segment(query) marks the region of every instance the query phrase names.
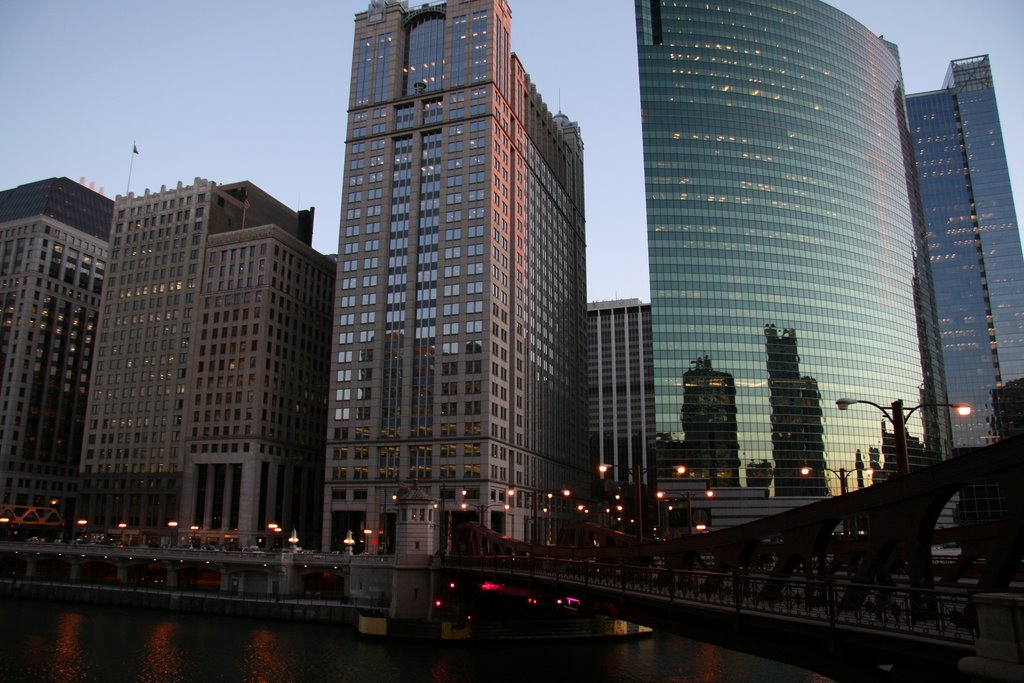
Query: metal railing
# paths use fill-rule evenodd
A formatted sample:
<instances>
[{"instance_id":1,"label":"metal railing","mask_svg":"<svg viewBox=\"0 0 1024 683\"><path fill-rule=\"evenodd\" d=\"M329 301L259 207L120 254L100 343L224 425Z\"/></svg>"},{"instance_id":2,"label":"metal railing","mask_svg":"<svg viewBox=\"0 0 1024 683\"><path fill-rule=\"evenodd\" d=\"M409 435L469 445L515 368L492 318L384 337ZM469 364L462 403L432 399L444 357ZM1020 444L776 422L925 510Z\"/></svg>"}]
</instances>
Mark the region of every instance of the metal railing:
<instances>
[{"instance_id":1,"label":"metal railing","mask_svg":"<svg viewBox=\"0 0 1024 683\"><path fill-rule=\"evenodd\" d=\"M837 579L778 578L764 575L699 571L522 556L493 556L489 557L454 557L445 560L445 568L495 575L530 579L552 585L582 589L606 596L617 596L638 603L659 604L814 621L834 627L851 627L883 631L895 636L905 635L968 644L974 644L979 630L969 591L945 589L916 589L898 585L863 584Z\"/></svg>"}]
</instances>

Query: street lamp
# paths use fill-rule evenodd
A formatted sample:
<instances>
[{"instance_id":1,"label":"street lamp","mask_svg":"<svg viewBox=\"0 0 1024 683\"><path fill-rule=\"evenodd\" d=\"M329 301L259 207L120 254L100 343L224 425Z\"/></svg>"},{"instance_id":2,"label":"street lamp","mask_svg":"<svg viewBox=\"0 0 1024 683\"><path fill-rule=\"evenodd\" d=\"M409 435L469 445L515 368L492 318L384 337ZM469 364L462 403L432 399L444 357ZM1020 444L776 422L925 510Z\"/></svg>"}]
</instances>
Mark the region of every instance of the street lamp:
<instances>
[{"instance_id":1,"label":"street lamp","mask_svg":"<svg viewBox=\"0 0 1024 683\"><path fill-rule=\"evenodd\" d=\"M647 471L638 464L634 464L630 470L634 485L634 503L636 518L636 539L641 542L643 535L643 520L642 477ZM601 463L598 467L598 470L602 475L616 466ZM677 469L677 473L681 474L685 473L685 467L681 466Z\"/></svg>"},{"instance_id":2,"label":"street lamp","mask_svg":"<svg viewBox=\"0 0 1024 683\"><path fill-rule=\"evenodd\" d=\"M514 530L514 516L511 511L512 507L512 503L517 492L516 488L509 488L506 492L508 502L505 508L509 511L508 514L509 529L508 534L510 538L515 539Z\"/></svg>"},{"instance_id":3,"label":"street lamp","mask_svg":"<svg viewBox=\"0 0 1024 683\"><path fill-rule=\"evenodd\" d=\"M662 528L661 509L661 504L665 496L665 492L661 491L657 491L655 495L656 501L658 530L663 536L667 534L665 534Z\"/></svg>"},{"instance_id":4,"label":"street lamp","mask_svg":"<svg viewBox=\"0 0 1024 683\"><path fill-rule=\"evenodd\" d=\"M685 493L687 501L687 535L692 535L694 530L692 501L695 491L686 491ZM703 493L707 498L713 498L715 494L714 490L710 489L706 489ZM697 530L702 530L707 527L702 524L696 526Z\"/></svg>"},{"instance_id":5,"label":"street lamp","mask_svg":"<svg viewBox=\"0 0 1024 683\"><path fill-rule=\"evenodd\" d=\"M532 545L538 545L538 531L539 527L538 512L538 496L545 496L548 500L547 506L542 510L547 514L546 527L547 525L546 538L547 545L551 543L551 509L553 506L554 493L550 491L542 494L534 490L531 494L531 514L532 518L531 541ZM561 494L567 498L571 496L571 491L568 489L562 489Z\"/></svg>"},{"instance_id":6,"label":"street lamp","mask_svg":"<svg viewBox=\"0 0 1024 683\"><path fill-rule=\"evenodd\" d=\"M842 467L839 468L838 471L828 467L822 467L822 470L830 473L836 476L839 482L840 488L840 495L845 495L848 491L848 476L856 471L860 471L867 475L872 475L874 470L870 468L866 469L857 468L857 470L848 470Z\"/></svg>"},{"instance_id":7,"label":"street lamp","mask_svg":"<svg viewBox=\"0 0 1024 683\"><path fill-rule=\"evenodd\" d=\"M353 532L349 529L346 536L342 542L345 548L344 553L350 555L353 553L353 546L357 543L353 537Z\"/></svg>"},{"instance_id":8,"label":"street lamp","mask_svg":"<svg viewBox=\"0 0 1024 683\"><path fill-rule=\"evenodd\" d=\"M363 549L363 554L370 554L371 546L371 539L374 532L374 529L364 528L363 531L364 538Z\"/></svg>"},{"instance_id":9,"label":"street lamp","mask_svg":"<svg viewBox=\"0 0 1024 683\"><path fill-rule=\"evenodd\" d=\"M898 475L910 473L907 440L906 421L917 409L924 407L946 407L955 409L959 415L966 416L971 414L971 407L966 404L934 403L921 404L905 411L903 401L898 399L892 402L890 410L870 401L847 398L841 398L836 401L837 408L843 412L852 404L868 404L880 410L893 426Z\"/></svg>"}]
</instances>

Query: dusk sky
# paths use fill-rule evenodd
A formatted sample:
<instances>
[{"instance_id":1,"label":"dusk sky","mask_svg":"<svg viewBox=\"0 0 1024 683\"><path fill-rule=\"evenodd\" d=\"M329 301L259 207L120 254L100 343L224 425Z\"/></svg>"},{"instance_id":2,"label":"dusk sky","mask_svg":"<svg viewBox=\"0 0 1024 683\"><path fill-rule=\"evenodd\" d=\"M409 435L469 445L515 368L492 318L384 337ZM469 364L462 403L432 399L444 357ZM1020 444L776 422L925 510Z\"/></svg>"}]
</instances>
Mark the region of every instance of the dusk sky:
<instances>
[{"instance_id":1,"label":"dusk sky","mask_svg":"<svg viewBox=\"0 0 1024 683\"><path fill-rule=\"evenodd\" d=\"M6 93L0 114L0 190L60 175L84 181L113 199L129 189L137 194L203 178L221 183L249 180L294 209L316 207L314 247L325 254L337 251L354 15L368 6L368 0L324 0L160 3L131 0L1 0L0 5L0 92ZM512 43L549 107L580 123L585 147L589 301L636 297L649 302L643 172L633 4L631 0L509 0L513 11ZM1024 4L1018 0L836 0L830 3L900 47L907 93L940 89L950 60L990 54L1017 207L1024 205L1024 137L1020 112L1024 110Z\"/></svg>"}]
</instances>

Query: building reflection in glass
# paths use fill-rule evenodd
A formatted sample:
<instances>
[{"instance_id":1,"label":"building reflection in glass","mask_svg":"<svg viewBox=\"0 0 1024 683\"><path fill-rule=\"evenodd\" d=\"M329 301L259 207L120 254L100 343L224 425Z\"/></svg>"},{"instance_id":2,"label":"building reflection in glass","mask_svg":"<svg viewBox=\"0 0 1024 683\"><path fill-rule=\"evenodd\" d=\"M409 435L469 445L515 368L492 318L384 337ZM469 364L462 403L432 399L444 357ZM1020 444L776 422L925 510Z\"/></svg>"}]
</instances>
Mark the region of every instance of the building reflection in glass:
<instances>
[{"instance_id":1,"label":"building reflection in glass","mask_svg":"<svg viewBox=\"0 0 1024 683\"><path fill-rule=\"evenodd\" d=\"M737 432L736 388L732 375L713 369L711 359L706 355L691 362L691 369L684 374L684 396L680 416L684 437L682 448L682 460L689 469L690 476L707 479L712 487L727 486L739 486L739 446Z\"/></svg>"},{"instance_id":2,"label":"building reflection in glass","mask_svg":"<svg viewBox=\"0 0 1024 683\"><path fill-rule=\"evenodd\" d=\"M821 398L816 379L809 377L801 377L800 372L796 330L791 328L778 330L773 323L764 327L771 412L772 446L775 465L775 490L777 496L822 496L828 493L824 482L824 451ZM801 475L801 468L811 467L810 475Z\"/></svg>"}]
</instances>

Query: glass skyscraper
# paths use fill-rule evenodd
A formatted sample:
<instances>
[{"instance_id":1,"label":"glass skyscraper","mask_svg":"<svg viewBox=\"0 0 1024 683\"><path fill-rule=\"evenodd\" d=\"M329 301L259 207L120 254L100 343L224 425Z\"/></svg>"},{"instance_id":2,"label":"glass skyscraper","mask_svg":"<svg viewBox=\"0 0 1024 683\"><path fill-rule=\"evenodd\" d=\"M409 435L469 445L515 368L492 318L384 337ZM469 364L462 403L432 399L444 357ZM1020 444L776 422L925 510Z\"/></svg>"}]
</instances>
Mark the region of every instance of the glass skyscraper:
<instances>
[{"instance_id":1,"label":"glass skyscraper","mask_svg":"<svg viewBox=\"0 0 1024 683\"><path fill-rule=\"evenodd\" d=\"M780 498L815 496L840 489L839 477L848 475L853 489L894 468L893 428L880 411L863 404L840 414L834 402L842 396L870 401L885 407L899 398L909 407L946 401L923 226L915 186L897 50L850 17L817 0L725 0L709 4L635 0L646 186L659 475L665 478L680 463L715 488L766 487ZM949 456L949 419L945 411L921 407L908 423L912 467Z\"/></svg>"},{"instance_id":2,"label":"glass skyscraper","mask_svg":"<svg viewBox=\"0 0 1024 683\"><path fill-rule=\"evenodd\" d=\"M907 96L908 119L914 141L932 264L949 397L973 405L970 418L953 422L954 450L963 452L987 445L1024 429L1024 262L988 55L952 61L941 90Z\"/></svg>"}]
</instances>

